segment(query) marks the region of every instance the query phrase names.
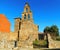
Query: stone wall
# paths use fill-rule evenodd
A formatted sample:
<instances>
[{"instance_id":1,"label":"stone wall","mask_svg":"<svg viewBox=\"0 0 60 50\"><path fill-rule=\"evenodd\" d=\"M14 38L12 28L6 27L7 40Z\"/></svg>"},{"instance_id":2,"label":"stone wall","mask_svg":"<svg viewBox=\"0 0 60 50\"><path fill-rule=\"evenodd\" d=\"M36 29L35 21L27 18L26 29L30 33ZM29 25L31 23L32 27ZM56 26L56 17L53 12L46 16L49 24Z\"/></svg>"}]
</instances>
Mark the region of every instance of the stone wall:
<instances>
[{"instance_id":1,"label":"stone wall","mask_svg":"<svg viewBox=\"0 0 60 50\"><path fill-rule=\"evenodd\" d=\"M16 39L16 34L11 32L12 33L1 33L0 31L0 36L1 34L0 39L0 49L9 49L10 50L14 48L14 44L16 43L14 43L17 38Z\"/></svg>"},{"instance_id":2,"label":"stone wall","mask_svg":"<svg viewBox=\"0 0 60 50\"><path fill-rule=\"evenodd\" d=\"M36 39L38 39L38 30L37 26L33 24L33 23L29 21L26 21L22 23L21 26L19 37L18 46L21 47L29 47L33 45L33 41Z\"/></svg>"},{"instance_id":3,"label":"stone wall","mask_svg":"<svg viewBox=\"0 0 60 50\"><path fill-rule=\"evenodd\" d=\"M24 10L22 14L22 18L20 19L21 18L16 18L15 21L15 32L16 32L18 36L16 37L18 37L17 46L20 47L32 47L33 49L33 41L36 39L38 39L38 26L34 24L32 16L32 12L31 12L29 4L26 3L24 9Z\"/></svg>"},{"instance_id":4,"label":"stone wall","mask_svg":"<svg viewBox=\"0 0 60 50\"><path fill-rule=\"evenodd\" d=\"M50 34L48 34L48 38L49 44L49 48L60 48L60 41L56 41L51 38Z\"/></svg>"}]
</instances>

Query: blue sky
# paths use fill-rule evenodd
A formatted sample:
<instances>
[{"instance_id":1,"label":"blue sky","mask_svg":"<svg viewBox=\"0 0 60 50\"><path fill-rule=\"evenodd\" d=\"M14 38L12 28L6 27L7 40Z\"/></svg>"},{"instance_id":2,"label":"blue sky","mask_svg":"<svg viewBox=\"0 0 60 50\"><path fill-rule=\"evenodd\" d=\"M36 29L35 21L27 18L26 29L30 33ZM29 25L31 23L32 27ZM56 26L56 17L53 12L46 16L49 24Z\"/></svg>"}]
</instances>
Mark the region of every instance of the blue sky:
<instances>
[{"instance_id":1,"label":"blue sky","mask_svg":"<svg viewBox=\"0 0 60 50\"><path fill-rule=\"evenodd\" d=\"M33 14L34 23L38 25L39 25L39 31L42 32L43 32L43 30L46 26L57 25L59 28L60 30L60 0L0 0L0 14L3 14L7 17L11 24L11 31L14 31L14 18L21 16L19 17L23 16L21 15L24 9L25 2L27 1L29 3L31 10Z\"/></svg>"}]
</instances>

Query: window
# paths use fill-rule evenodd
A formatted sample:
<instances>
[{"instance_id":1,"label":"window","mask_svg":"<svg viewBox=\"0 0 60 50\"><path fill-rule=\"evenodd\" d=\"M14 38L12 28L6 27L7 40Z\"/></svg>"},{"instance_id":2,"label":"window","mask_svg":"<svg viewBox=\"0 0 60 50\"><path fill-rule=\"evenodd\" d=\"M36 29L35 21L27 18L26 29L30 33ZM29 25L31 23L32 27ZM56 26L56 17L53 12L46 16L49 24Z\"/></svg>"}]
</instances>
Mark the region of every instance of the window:
<instances>
[{"instance_id":1,"label":"window","mask_svg":"<svg viewBox=\"0 0 60 50\"><path fill-rule=\"evenodd\" d=\"M24 16L24 19L26 19L26 13Z\"/></svg>"},{"instance_id":2,"label":"window","mask_svg":"<svg viewBox=\"0 0 60 50\"><path fill-rule=\"evenodd\" d=\"M28 14L28 20L30 20L30 14Z\"/></svg>"},{"instance_id":3,"label":"window","mask_svg":"<svg viewBox=\"0 0 60 50\"><path fill-rule=\"evenodd\" d=\"M28 8L26 8L26 12L28 12Z\"/></svg>"}]
</instances>

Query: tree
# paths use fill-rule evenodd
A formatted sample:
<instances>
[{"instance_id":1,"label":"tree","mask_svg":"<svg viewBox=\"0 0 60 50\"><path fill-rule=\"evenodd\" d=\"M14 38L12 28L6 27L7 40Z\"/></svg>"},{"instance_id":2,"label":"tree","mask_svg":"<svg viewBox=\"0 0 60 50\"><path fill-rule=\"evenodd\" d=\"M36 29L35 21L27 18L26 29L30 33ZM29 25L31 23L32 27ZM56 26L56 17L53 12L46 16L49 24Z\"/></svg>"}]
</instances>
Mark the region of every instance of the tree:
<instances>
[{"instance_id":1,"label":"tree","mask_svg":"<svg viewBox=\"0 0 60 50\"><path fill-rule=\"evenodd\" d=\"M44 30L45 33L49 33L50 29L51 28L47 26Z\"/></svg>"},{"instance_id":2,"label":"tree","mask_svg":"<svg viewBox=\"0 0 60 50\"><path fill-rule=\"evenodd\" d=\"M49 26L45 27L44 32L44 33L48 33L52 34L56 36L59 36L59 30L57 26L55 25L50 26L52 27L47 27Z\"/></svg>"},{"instance_id":3,"label":"tree","mask_svg":"<svg viewBox=\"0 0 60 50\"><path fill-rule=\"evenodd\" d=\"M50 29L50 31L56 35L57 37L59 34L59 29L56 25L52 25Z\"/></svg>"}]
</instances>

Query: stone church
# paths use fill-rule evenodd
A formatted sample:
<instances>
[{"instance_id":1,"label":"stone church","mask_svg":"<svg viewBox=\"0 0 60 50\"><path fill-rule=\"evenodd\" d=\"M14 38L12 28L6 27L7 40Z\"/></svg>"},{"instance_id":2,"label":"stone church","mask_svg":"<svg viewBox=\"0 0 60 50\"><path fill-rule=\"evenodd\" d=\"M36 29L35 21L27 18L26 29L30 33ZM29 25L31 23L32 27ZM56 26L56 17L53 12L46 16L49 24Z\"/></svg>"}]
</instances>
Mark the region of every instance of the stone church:
<instances>
[{"instance_id":1,"label":"stone church","mask_svg":"<svg viewBox=\"0 0 60 50\"><path fill-rule=\"evenodd\" d=\"M8 23L7 25L9 27L4 29L4 31L1 32L1 29L0 29L0 35L2 35L0 36L0 50L15 50L17 48L19 50L20 48L33 48L33 42L35 40L38 39L38 40L42 40L45 39L46 37L45 37L46 35L44 33L40 33L38 32L38 25L35 25L33 20L32 12L31 12L30 7L28 3L26 3L24 9L23 13L22 13L22 18L20 18L18 17L18 18L15 18L15 26L14 26L15 28L14 28L14 32L10 32L10 29L9 28L10 28L10 24L9 21L6 18L4 18L7 21L4 23L4 21L3 24ZM60 48L60 41L54 41L49 34L47 36L48 37L48 42L49 42L49 48ZM3 20L0 20L0 23L1 23L1 21L3 21ZM5 17L5 16L2 16ZM0 18L3 19L3 18ZM6 29L6 31L5 30ZM1 16L1 15L0 16ZM9 24L9 25L8 24ZM1 27L0 27L1 28ZM5 31L5 32L4 32Z\"/></svg>"},{"instance_id":2,"label":"stone church","mask_svg":"<svg viewBox=\"0 0 60 50\"><path fill-rule=\"evenodd\" d=\"M17 33L17 44L18 42L17 46L19 47L23 47L32 46L34 40L37 39L38 39L38 25L35 25L33 21L32 12L30 9L30 7L28 3L26 3L24 9L23 13L22 14L22 18L15 18L15 31L13 32Z\"/></svg>"}]
</instances>

